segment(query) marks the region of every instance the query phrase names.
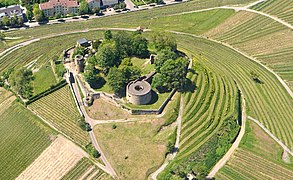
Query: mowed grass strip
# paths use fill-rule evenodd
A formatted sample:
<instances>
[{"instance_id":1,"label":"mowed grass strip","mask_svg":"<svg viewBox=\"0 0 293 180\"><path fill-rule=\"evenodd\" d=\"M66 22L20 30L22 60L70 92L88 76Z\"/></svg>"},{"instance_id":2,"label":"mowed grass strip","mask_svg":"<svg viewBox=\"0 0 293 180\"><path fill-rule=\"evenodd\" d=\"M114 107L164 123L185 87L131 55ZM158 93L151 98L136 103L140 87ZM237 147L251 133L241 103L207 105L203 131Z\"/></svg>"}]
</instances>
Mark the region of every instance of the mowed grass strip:
<instances>
[{"instance_id":1,"label":"mowed grass strip","mask_svg":"<svg viewBox=\"0 0 293 180\"><path fill-rule=\"evenodd\" d=\"M1 164L0 173L0 177L4 179L14 179L24 170L41 154L43 150L47 148L51 143L50 137L57 135L38 118L20 104L14 102L10 105L5 103L6 108L4 112L1 110L0 120L1 124L0 131L0 139L1 137L0 145L1 149L0 158Z\"/></svg>"},{"instance_id":2,"label":"mowed grass strip","mask_svg":"<svg viewBox=\"0 0 293 180\"><path fill-rule=\"evenodd\" d=\"M47 121L51 123L54 127L61 131L71 138L76 142L82 145L86 145L89 141L89 137L86 131L84 131L78 126L77 122L80 116L76 108L76 106L70 91L69 86L66 86L36 101L29 105L29 109L30 108L39 115Z\"/></svg>"},{"instance_id":3,"label":"mowed grass strip","mask_svg":"<svg viewBox=\"0 0 293 180\"><path fill-rule=\"evenodd\" d=\"M293 135L292 120L293 116L292 107L292 99L284 88L277 79L276 77L254 62L248 59L236 52L222 45L204 39L191 37L192 36L177 36L180 46L191 51L206 57L209 61L201 60L201 62L210 68L214 69L215 73L222 74L231 78L235 79L240 86L247 100L248 114L254 117L264 124L267 128L287 145L287 146L292 147L293 143L292 139ZM251 79L250 74L251 70L259 74L263 84L256 83Z\"/></svg>"}]
</instances>

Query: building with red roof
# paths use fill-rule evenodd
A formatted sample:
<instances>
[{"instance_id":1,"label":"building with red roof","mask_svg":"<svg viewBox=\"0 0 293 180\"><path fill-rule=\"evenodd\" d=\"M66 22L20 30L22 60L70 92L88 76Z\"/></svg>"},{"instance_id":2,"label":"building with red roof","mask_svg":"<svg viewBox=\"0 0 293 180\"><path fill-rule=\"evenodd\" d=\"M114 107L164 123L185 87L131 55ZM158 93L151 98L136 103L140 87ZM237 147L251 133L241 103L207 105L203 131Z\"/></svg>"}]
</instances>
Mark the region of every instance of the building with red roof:
<instances>
[{"instance_id":1,"label":"building with red roof","mask_svg":"<svg viewBox=\"0 0 293 180\"><path fill-rule=\"evenodd\" d=\"M56 14L77 14L78 12L79 5L78 1L74 0L49 0L48 2L42 3L39 6L41 11L42 10L46 16L51 17L49 16L53 16Z\"/></svg>"}]
</instances>

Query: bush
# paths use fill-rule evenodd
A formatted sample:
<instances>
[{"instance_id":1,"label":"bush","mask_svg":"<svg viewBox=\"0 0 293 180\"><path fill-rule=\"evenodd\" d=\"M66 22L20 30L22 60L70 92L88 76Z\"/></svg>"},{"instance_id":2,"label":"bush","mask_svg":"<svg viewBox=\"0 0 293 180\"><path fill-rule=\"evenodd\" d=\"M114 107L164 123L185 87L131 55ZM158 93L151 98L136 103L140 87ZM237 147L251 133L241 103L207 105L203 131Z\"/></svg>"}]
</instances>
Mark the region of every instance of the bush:
<instances>
[{"instance_id":1,"label":"bush","mask_svg":"<svg viewBox=\"0 0 293 180\"><path fill-rule=\"evenodd\" d=\"M99 158L101 155L93 146L91 143L87 145L86 146L86 151L95 158Z\"/></svg>"}]
</instances>

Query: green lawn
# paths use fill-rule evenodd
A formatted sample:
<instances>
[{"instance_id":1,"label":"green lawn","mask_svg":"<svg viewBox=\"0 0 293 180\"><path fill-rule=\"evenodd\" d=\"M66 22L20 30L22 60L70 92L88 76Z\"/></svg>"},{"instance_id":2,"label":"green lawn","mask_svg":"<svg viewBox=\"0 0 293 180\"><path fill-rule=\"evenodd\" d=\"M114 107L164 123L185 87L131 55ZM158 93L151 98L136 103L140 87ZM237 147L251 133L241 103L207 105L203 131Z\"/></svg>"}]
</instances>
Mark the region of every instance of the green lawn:
<instances>
[{"instance_id":1,"label":"green lawn","mask_svg":"<svg viewBox=\"0 0 293 180\"><path fill-rule=\"evenodd\" d=\"M155 70L155 65L153 64L149 64L151 63L144 64L150 59L141 59L136 57L132 57L134 58L131 58L131 60L133 64L133 66L136 66L141 69L142 73L142 75L146 75Z\"/></svg>"},{"instance_id":2,"label":"green lawn","mask_svg":"<svg viewBox=\"0 0 293 180\"><path fill-rule=\"evenodd\" d=\"M196 34L201 34L207 31L208 30L213 28L225 21L226 19L235 14L234 10L228 10L220 9L218 10L213 10L201 12L182 15L171 16L154 18L149 27L150 29L159 30L171 30L184 32Z\"/></svg>"},{"instance_id":3,"label":"green lawn","mask_svg":"<svg viewBox=\"0 0 293 180\"><path fill-rule=\"evenodd\" d=\"M7 104L5 108L1 106L0 117L0 121L1 125L0 130L0 145L1 149L0 158L1 165L0 166L0 177L3 179L14 179L34 161L51 143L50 137L51 138L57 134L53 131L38 118L20 104L13 102L11 105Z\"/></svg>"},{"instance_id":4,"label":"green lawn","mask_svg":"<svg viewBox=\"0 0 293 180\"><path fill-rule=\"evenodd\" d=\"M33 94L36 95L50 88L51 86L56 84L57 82L57 81L50 65L47 64L42 67L35 73L34 72L33 89Z\"/></svg>"}]
</instances>

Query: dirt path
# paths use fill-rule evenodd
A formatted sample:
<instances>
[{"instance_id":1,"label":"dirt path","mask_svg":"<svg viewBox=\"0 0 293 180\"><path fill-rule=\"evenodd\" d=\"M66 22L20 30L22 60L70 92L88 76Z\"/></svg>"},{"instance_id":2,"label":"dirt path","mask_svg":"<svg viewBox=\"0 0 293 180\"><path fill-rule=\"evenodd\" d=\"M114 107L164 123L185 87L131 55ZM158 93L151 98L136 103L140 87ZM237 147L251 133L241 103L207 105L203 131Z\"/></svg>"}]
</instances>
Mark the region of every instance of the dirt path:
<instances>
[{"instance_id":1,"label":"dirt path","mask_svg":"<svg viewBox=\"0 0 293 180\"><path fill-rule=\"evenodd\" d=\"M242 117L241 128L239 133L236 139L228 151L218 163L216 164L208 175L207 178L212 179L216 174L226 163L230 158L231 156L235 151L238 147L245 132L246 121L247 117L246 112L246 105L245 100L243 96L242 92L241 90L242 108Z\"/></svg>"},{"instance_id":2,"label":"dirt path","mask_svg":"<svg viewBox=\"0 0 293 180\"><path fill-rule=\"evenodd\" d=\"M183 96L181 96L180 103L180 108L179 113L177 119L177 129L175 145L174 147L175 151L172 153L168 154L164 162L154 173L150 175L149 179L151 179L156 180L158 175L164 170L169 163L171 161L175 158L177 154L179 149L180 137L181 132L182 118L184 108L183 105L184 104L183 100Z\"/></svg>"},{"instance_id":3,"label":"dirt path","mask_svg":"<svg viewBox=\"0 0 293 180\"><path fill-rule=\"evenodd\" d=\"M94 127L95 123L95 120L89 117L84 106L83 107L83 103L79 89L76 78L74 76L74 83L72 83L72 89L75 101L76 101L77 107L82 116L84 116L85 120L92 126L90 127ZM103 170L112 176L112 177L117 178L117 175L115 171L107 159L100 146L98 143L93 131L93 130L89 132L89 133L91 140L94 146L99 152L101 154L101 158L103 162L105 165L105 167L101 168Z\"/></svg>"},{"instance_id":4,"label":"dirt path","mask_svg":"<svg viewBox=\"0 0 293 180\"><path fill-rule=\"evenodd\" d=\"M257 120L249 116L248 115L248 119L252 120L253 121L260 127L273 139L286 151L292 156L293 156L293 152L284 144L274 135Z\"/></svg>"}]
</instances>

